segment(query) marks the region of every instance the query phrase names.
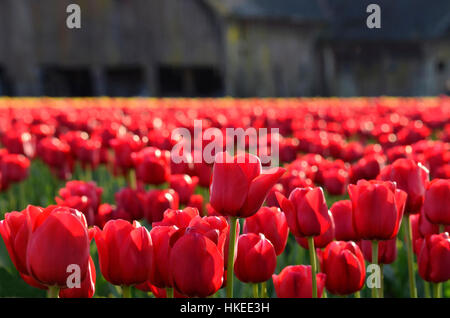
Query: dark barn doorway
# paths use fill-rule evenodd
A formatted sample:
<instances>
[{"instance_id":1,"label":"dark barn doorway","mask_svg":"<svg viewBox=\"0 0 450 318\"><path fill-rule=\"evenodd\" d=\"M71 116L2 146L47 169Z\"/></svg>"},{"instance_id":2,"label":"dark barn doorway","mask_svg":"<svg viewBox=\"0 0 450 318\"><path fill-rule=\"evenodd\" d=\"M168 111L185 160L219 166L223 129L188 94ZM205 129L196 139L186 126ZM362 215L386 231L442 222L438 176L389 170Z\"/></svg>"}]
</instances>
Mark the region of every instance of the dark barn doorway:
<instances>
[{"instance_id":1,"label":"dark barn doorway","mask_svg":"<svg viewBox=\"0 0 450 318\"><path fill-rule=\"evenodd\" d=\"M213 67L193 66L195 67L179 66L176 67L172 66L161 65L158 70L159 96L176 97L214 97L223 96L223 81L222 76L219 70Z\"/></svg>"},{"instance_id":2,"label":"dark barn doorway","mask_svg":"<svg viewBox=\"0 0 450 318\"><path fill-rule=\"evenodd\" d=\"M72 68L49 66L51 67L44 67L42 74L43 88L43 95L55 97L64 97L93 96L93 91L92 76L88 68Z\"/></svg>"},{"instance_id":3,"label":"dark barn doorway","mask_svg":"<svg viewBox=\"0 0 450 318\"><path fill-rule=\"evenodd\" d=\"M135 66L120 66L118 67L111 67L106 70L106 92L108 96L119 97L124 97L141 96L146 95L145 88L144 73L141 67Z\"/></svg>"}]
</instances>

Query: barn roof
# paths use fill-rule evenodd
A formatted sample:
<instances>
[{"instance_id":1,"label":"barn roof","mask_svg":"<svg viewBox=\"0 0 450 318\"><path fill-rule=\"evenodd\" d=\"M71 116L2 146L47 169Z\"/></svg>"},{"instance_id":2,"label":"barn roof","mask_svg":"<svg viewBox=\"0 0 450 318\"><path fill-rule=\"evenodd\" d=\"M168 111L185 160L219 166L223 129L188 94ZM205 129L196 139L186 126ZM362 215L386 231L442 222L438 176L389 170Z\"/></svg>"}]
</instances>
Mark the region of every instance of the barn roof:
<instances>
[{"instance_id":1,"label":"barn roof","mask_svg":"<svg viewBox=\"0 0 450 318\"><path fill-rule=\"evenodd\" d=\"M329 39L344 40L414 40L450 37L450 0L434 0L430 1L418 0L204 0L213 5L224 15L241 19L278 20L297 23L320 22L326 25L325 37ZM380 4L381 10L381 29L367 29L365 20L370 13L366 13L366 7L372 3Z\"/></svg>"}]
</instances>

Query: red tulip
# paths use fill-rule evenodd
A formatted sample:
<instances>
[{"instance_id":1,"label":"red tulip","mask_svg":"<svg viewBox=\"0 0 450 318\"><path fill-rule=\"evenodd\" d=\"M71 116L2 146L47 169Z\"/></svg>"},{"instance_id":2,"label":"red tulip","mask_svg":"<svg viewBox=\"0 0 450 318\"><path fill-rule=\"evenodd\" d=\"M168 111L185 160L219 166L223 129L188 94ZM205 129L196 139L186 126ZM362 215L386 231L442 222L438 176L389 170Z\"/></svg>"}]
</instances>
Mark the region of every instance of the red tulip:
<instances>
[{"instance_id":1,"label":"red tulip","mask_svg":"<svg viewBox=\"0 0 450 318\"><path fill-rule=\"evenodd\" d=\"M279 275L272 275L273 282L276 294L278 298L312 298L312 289L311 266L301 265L294 266L287 266L281 271ZM318 297L321 297L325 283L326 274L321 273L316 274L317 280Z\"/></svg>"},{"instance_id":2,"label":"red tulip","mask_svg":"<svg viewBox=\"0 0 450 318\"><path fill-rule=\"evenodd\" d=\"M134 189L126 187L115 193L115 199L118 211L123 211L124 214L129 215L126 219L130 221L135 220L141 220L144 216L144 209L143 205L141 201L141 196L145 195L144 190L138 189Z\"/></svg>"},{"instance_id":3,"label":"red tulip","mask_svg":"<svg viewBox=\"0 0 450 318\"><path fill-rule=\"evenodd\" d=\"M177 175L170 175L169 182L170 188L174 189L179 195L180 203L184 204L188 203L190 198L193 194L198 183L198 177L192 177L192 179L189 175L183 174Z\"/></svg>"},{"instance_id":4,"label":"red tulip","mask_svg":"<svg viewBox=\"0 0 450 318\"><path fill-rule=\"evenodd\" d=\"M349 185L348 190L352 204L353 214L353 224L355 232L359 238L369 240L386 240L394 238L397 234L401 223L402 218L407 195L404 191L397 189L395 183L383 181L373 181L359 180L357 185Z\"/></svg>"},{"instance_id":5,"label":"red tulip","mask_svg":"<svg viewBox=\"0 0 450 318\"><path fill-rule=\"evenodd\" d=\"M243 217L248 217L256 213L263 203L269 191L285 171L283 168L276 168L269 171L271 172L262 173L262 168L261 163L258 157L249 154L243 155L238 155L231 159L227 153L218 153L216 157L210 189L210 203L218 213L226 216Z\"/></svg>"},{"instance_id":6,"label":"red tulip","mask_svg":"<svg viewBox=\"0 0 450 318\"><path fill-rule=\"evenodd\" d=\"M241 281L247 283L259 283L267 281L275 271L276 265L276 255L275 250L271 242L265 238L266 237L262 234L247 233L240 236L238 240L237 255L234 265L234 271L237 278Z\"/></svg>"},{"instance_id":7,"label":"red tulip","mask_svg":"<svg viewBox=\"0 0 450 318\"><path fill-rule=\"evenodd\" d=\"M166 288L160 288L153 285L148 281L146 283L140 284L135 286L135 288L145 292L150 292L157 298L167 298ZM173 293L174 298L187 298L187 297L181 294L176 290L174 290Z\"/></svg>"},{"instance_id":8,"label":"red tulip","mask_svg":"<svg viewBox=\"0 0 450 318\"><path fill-rule=\"evenodd\" d=\"M89 239L87 231L87 224L84 215L79 211L65 207L50 206L37 216L33 222L26 251L26 261L28 272L34 279L44 285L51 286L56 286L63 288L67 288L67 280L69 275L67 271L70 265L76 264L80 269L80 279L84 280L88 272L89 256Z\"/></svg>"},{"instance_id":9,"label":"red tulip","mask_svg":"<svg viewBox=\"0 0 450 318\"><path fill-rule=\"evenodd\" d=\"M132 154L132 157L136 171L136 175L137 179L147 184L152 184L157 185L162 184L169 181L170 171L170 152L152 147L146 147L140 151Z\"/></svg>"},{"instance_id":10,"label":"red tulip","mask_svg":"<svg viewBox=\"0 0 450 318\"><path fill-rule=\"evenodd\" d=\"M131 134L126 134L126 135L115 138L110 141L110 144L113 149L115 154L114 159L114 166L116 170L121 170L122 173L133 167L132 153L137 152L144 148L146 140L140 138L139 136Z\"/></svg>"},{"instance_id":11,"label":"red tulip","mask_svg":"<svg viewBox=\"0 0 450 318\"><path fill-rule=\"evenodd\" d=\"M216 244L223 255L224 251L225 244L229 230L229 226L227 221L224 217L220 216L209 216L205 217L195 216L189 223L189 225L186 230L187 233L192 232L199 233L207 237Z\"/></svg>"},{"instance_id":12,"label":"red tulip","mask_svg":"<svg viewBox=\"0 0 450 318\"><path fill-rule=\"evenodd\" d=\"M179 229L175 226L154 226L150 232L153 245L153 251L152 266L150 266L149 279L150 282L157 287L162 288L172 287L171 275L169 269L170 254L173 246L177 239L184 234L184 229Z\"/></svg>"},{"instance_id":13,"label":"red tulip","mask_svg":"<svg viewBox=\"0 0 450 318\"><path fill-rule=\"evenodd\" d=\"M331 222L322 188L318 187L314 188L298 188L294 189L287 200L281 193L277 193L277 198L284 213L286 214L287 222L292 233L298 237L310 237L322 235L328 230L331 225Z\"/></svg>"},{"instance_id":14,"label":"red tulip","mask_svg":"<svg viewBox=\"0 0 450 318\"><path fill-rule=\"evenodd\" d=\"M444 282L450 279L450 238L448 233L441 233L428 236L424 239L418 259L418 268L420 276L426 281L436 283Z\"/></svg>"},{"instance_id":15,"label":"red tulip","mask_svg":"<svg viewBox=\"0 0 450 318\"><path fill-rule=\"evenodd\" d=\"M152 223L152 227L159 226L169 226L174 225L180 228L188 228L189 224L194 217L199 216L199 212L196 208L188 207L182 210L167 209L164 213L163 219L161 221Z\"/></svg>"},{"instance_id":16,"label":"red tulip","mask_svg":"<svg viewBox=\"0 0 450 318\"><path fill-rule=\"evenodd\" d=\"M83 140L78 143L75 153L77 158L85 168L93 168L97 167L100 162L101 156L100 158L101 152L101 139L92 138L91 139Z\"/></svg>"},{"instance_id":17,"label":"red tulip","mask_svg":"<svg viewBox=\"0 0 450 318\"><path fill-rule=\"evenodd\" d=\"M82 212L85 216L89 225L94 225L98 211L101 202L102 188L97 187L96 183L92 181L89 182L74 180L66 183L65 187L59 190L59 197L55 197L56 203L61 206L65 206L76 209Z\"/></svg>"},{"instance_id":18,"label":"red tulip","mask_svg":"<svg viewBox=\"0 0 450 318\"><path fill-rule=\"evenodd\" d=\"M205 236L198 233L193 232L186 234L177 240L172 249L170 257L170 271L174 288L184 295L191 297L207 297L217 292L222 285L224 268L224 264L223 257L216 245L209 239Z\"/></svg>"},{"instance_id":19,"label":"red tulip","mask_svg":"<svg viewBox=\"0 0 450 318\"><path fill-rule=\"evenodd\" d=\"M334 241L329 244L325 250L323 256L323 268L326 275L326 287L331 293L339 295L347 295L361 290L364 285L365 275L365 266L363 254L358 246L354 242Z\"/></svg>"},{"instance_id":20,"label":"red tulip","mask_svg":"<svg viewBox=\"0 0 450 318\"><path fill-rule=\"evenodd\" d=\"M204 215L204 209L203 205L204 199L202 195L200 194L192 194L190 198L188 204L186 205L190 207L197 208L199 211L200 215Z\"/></svg>"},{"instance_id":21,"label":"red tulip","mask_svg":"<svg viewBox=\"0 0 450 318\"><path fill-rule=\"evenodd\" d=\"M330 226L325 233L322 234L317 236L314 236L314 247L317 248L323 248L327 246L334 239L335 235L335 227L334 223L333 218L330 212L328 212L329 214L330 222ZM309 250L309 246L308 241L306 237L295 237L296 240L298 244L299 244L305 249Z\"/></svg>"},{"instance_id":22,"label":"red tulip","mask_svg":"<svg viewBox=\"0 0 450 318\"><path fill-rule=\"evenodd\" d=\"M351 167L350 179L351 183L355 183L361 179L371 180L376 178L380 172L380 171L384 164L385 160L384 156L377 154L370 154L362 158L356 163Z\"/></svg>"},{"instance_id":23,"label":"red tulip","mask_svg":"<svg viewBox=\"0 0 450 318\"><path fill-rule=\"evenodd\" d=\"M176 210L179 208L179 198L177 193L172 189L167 189L163 190L155 189L140 195L140 199L142 204L142 208L144 213L144 216L148 223L157 222L162 221L164 212L169 209Z\"/></svg>"},{"instance_id":24,"label":"red tulip","mask_svg":"<svg viewBox=\"0 0 450 318\"><path fill-rule=\"evenodd\" d=\"M65 142L55 137L48 137L40 140L40 141L37 147L37 154L52 170L56 172L58 176L63 176L63 180L70 178L73 168L73 160L71 156L70 150L70 146Z\"/></svg>"},{"instance_id":25,"label":"red tulip","mask_svg":"<svg viewBox=\"0 0 450 318\"><path fill-rule=\"evenodd\" d=\"M333 217L334 222L335 226L335 239L339 241L356 241L357 237L353 227L352 204L350 200L342 200L336 202L331 206L330 210Z\"/></svg>"},{"instance_id":26,"label":"red tulip","mask_svg":"<svg viewBox=\"0 0 450 318\"><path fill-rule=\"evenodd\" d=\"M424 199L423 210L424 214L429 221L435 224L439 224L450 225L450 180L446 179L434 179L428 186L426 190Z\"/></svg>"},{"instance_id":27,"label":"red tulip","mask_svg":"<svg viewBox=\"0 0 450 318\"><path fill-rule=\"evenodd\" d=\"M16 182L20 182L28 177L30 164L30 160L24 156L20 154L7 154L3 156L2 155L2 159L0 163L1 173L4 182L8 183Z\"/></svg>"},{"instance_id":28,"label":"red tulip","mask_svg":"<svg viewBox=\"0 0 450 318\"><path fill-rule=\"evenodd\" d=\"M343 195L347 186L349 182L348 172L343 169L330 169L323 172L323 180L324 178L323 184L327 192L332 195Z\"/></svg>"},{"instance_id":29,"label":"red tulip","mask_svg":"<svg viewBox=\"0 0 450 318\"><path fill-rule=\"evenodd\" d=\"M31 134L27 132L19 131L13 129L6 132L2 137L2 143L6 149L8 149L9 153L14 154L19 154L24 155L29 158L34 157L35 153L36 140Z\"/></svg>"},{"instance_id":30,"label":"red tulip","mask_svg":"<svg viewBox=\"0 0 450 318\"><path fill-rule=\"evenodd\" d=\"M397 160L392 164L384 168L376 179L387 181L395 181L398 188L406 192L407 194L407 198L405 210L405 213L411 214L419 212L423 203L425 191L428 182L429 176L428 170L420 163L417 164L413 159L402 159Z\"/></svg>"},{"instance_id":31,"label":"red tulip","mask_svg":"<svg viewBox=\"0 0 450 318\"><path fill-rule=\"evenodd\" d=\"M0 234L2 237L5 244L11 260L25 282L32 286L45 289L46 287L40 284L29 275L26 260L28 242L31 234L31 227L36 217L42 213L43 209L40 207L28 205L26 209L20 212L15 212L5 213L4 220L0 221Z\"/></svg>"},{"instance_id":32,"label":"red tulip","mask_svg":"<svg viewBox=\"0 0 450 318\"><path fill-rule=\"evenodd\" d=\"M263 207L254 215L245 219L243 233L256 233L254 234L262 233L273 245L278 256L284 251L287 241L289 230L287 223L285 214L278 208L274 207Z\"/></svg>"},{"instance_id":33,"label":"red tulip","mask_svg":"<svg viewBox=\"0 0 450 318\"><path fill-rule=\"evenodd\" d=\"M142 227L136 220L132 224L123 220L109 220L102 230L95 228L95 241L97 245L99 257L100 269L105 279L112 284L117 285L131 285L143 283L148 279L151 270L153 247L151 236L145 227Z\"/></svg>"},{"instance_id":34,"label":"red tulip","mask_svg":"<svg viewBox=\"0 0 450 318\"><path fill-rule=\"evenodd\" d=\"M397 237L392 239L378 242L378 259L377 264L390 264L394 262L397 256ZM372 245L371 241L366 240L362 240L359 244L365 258L368 262L372 263Z\"/></svg>"},{"instance_id":35,"label":"red tulip","mask_svg":"<svg viewBox=\"0 0 450 318\"><path fill-rule=\"evenodd\" d=\"M265 204L269 207L279 207L279 204L276 197L276 192L279 192L284 193L284 188L282 184L280 183L276 183L269 191Z\"/></svg>"},{"instance_id":36,"label":"red tulip","mask_svg":"<svg viewBox=\"0 0 450 318\"><path fill-rule=\"evenodd\" d=\"M96 275L95 266L93 261L91 257L89 257L89 261L88 272L85 278L81 283L80 287L66 288L60 290L59 295L60 298L92 298L95 292Z\"/></svg>"}]
</instances>

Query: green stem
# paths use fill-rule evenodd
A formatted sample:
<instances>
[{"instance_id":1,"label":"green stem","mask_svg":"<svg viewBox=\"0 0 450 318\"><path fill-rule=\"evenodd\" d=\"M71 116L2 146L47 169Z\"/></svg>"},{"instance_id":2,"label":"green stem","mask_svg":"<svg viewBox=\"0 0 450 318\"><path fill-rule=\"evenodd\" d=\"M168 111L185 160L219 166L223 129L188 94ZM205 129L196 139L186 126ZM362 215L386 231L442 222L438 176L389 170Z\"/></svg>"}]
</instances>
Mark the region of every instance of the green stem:
<instances>
[{"instance_id":1,"label":"green stem","mask_svg":"<svg viewBox=\"0 0 450 318\"><path fill-rule=\"evenodd\" d=\"M49 286L47 292L47 298L58 298L59 294L59 287L55 286Z\"/></svg>"},{"instance_id":2,"label":"green stem","mask_svg":"<svg viewBox=\"0 0 450 318\"><path fill-rule=\"evenodd\" d=\"M233 281L234 261L235 245L236 237L237 217L230 217L230 230L229 237L230 235L228 250L227 276L227 283L226 292L227 298L233 298Z\"/></svg>"},{"instance_id":3,"label":"green stem","mask_svg":"<svg viewBox=\"0 0 450 318\"><path fill-rule=\"evenodd\" d=\"M251 285L253 285L253 294L254 298L259 298L259 295L258 284L256 283Z\"/></svg>"},{"instance_id":4,"label":"green stem","mask_svg":"<svg viewBox=\"0 0 450 318\"><path fill-rule=\"evenodd\" d=\"M131 286L129 286L123 285L122 288L122 294L123 298L131 298Z\"/></svg>"},{"instance_id":5,"label":"green stem","mask_svg":"<svg viewBox=\"0 0 450 318\"><path fill-rule=\"evenodd\" d=\"M413 298L417 298L417 293L415 277L414 268L414 259L412 243L411 223L410 220L409 215L405 215L404 218L405 240L405 242L407 249L408 268L410 288L410 297Z\"/></svg>"},{"instance_id":6,"label":"green stem","mask_svg":"<svg viewBox=\"0 0 450 318\"><path fill-rule=\"evenodd\" d=\"M25 209L27 205L26 198L25 192L26 194L25 187L25 183L23 180L21 183L20 181L19 187L20 205L19 210Z\"/></svg>"},{"instance_id":7,"label":"green stem","mask_svg":"<svg viewBox=\"0 0 450 318\"><path fill-rule=\"evenodd\" d=\"M374 240L370 243L372 243L372 264L378 265L378 241ZM377 289L375 285L372 289L372 298L378 298L379 296L378 287ZM381 278L380 279L381 281Z\"/></svg>"},{"instance_id":8,"label":"green stem","mask_svg":"<svg viewBox=\"0 0 450 318\"><path fill-rule=\"evenodd\" d=\"M316 298L318 297L317 292L316 273L316 256L314 244L314 237L308 237L307 240L308 240L308 244L310 259L312 282L312 298Z\"/></svg>"},{"instance_id":9,"label":"green stem","mask_svg":"<svg viewBox=\"0 0 450 318\"><path fill-rule=\"evenodd\" d=\"M380 276L381 274L380 280L380 284L379 297L382 298L384 297L384 264L380 264Z\"/></svg>"},{"instance_id":10,"label":"green stem","mask_svg":"<svg viewBox=\"0 0 450 318\"><path fill-rule=\"evenodd\" d=\"M445 231L445 226L442 224L440 224L439 227L439 233L444 233Z\"/></svg>"},{"instance_id":11,"label":"green stem","mask_svg":"<svg viewBox=\"0 0 450 318\"><path fill-rule=\"evenodd\" d=\"M361 294L360 291L358 291L354 293L354 298L361 298Z\"/></svg>"},{"instance_id":12,"label":"green stem","mask_svg":"<svg viewBox=\"0 0 450 318\"><path fill-rule=\"evenodd\" d=\"M433 286L433 294L434 298L440 298L442 297L440 285L442 284L438 283L434 283L432 284Z\"/></svg>"},{"instance_id":13,"label":"green stem","mask_svg":"<svg viewBox=\"0 0 450 318\"><path fill-rule=\"evenodd\" d=\"M128 179L129 187L132 189L137 189L136 174L134 169L130 169L128 175Z\"/></svg>"},{"instance_id":14,"label":"green stem","mask_svg":"<svg viewBox=\"0 0 450 318\"><path fill-rule=\"evenodd\" d=\"M426 281L424 281L424 288L425 298L429 298L431 297L430 290L430 283Z\"/></svg>"},{"instance_id":15,"label":"green stem","mask_svg":"<svg viewBox=\"0 0 450 318\"><path fill-rule=\"evenodd\" d=\"M166 298L174 298L174 289L169 287L167 288L166 289Z\"/></svg>"},{"instance_id":16,"label":"green stem","mask_svg":"<svg viewBox=\"0 0 450 318\"><path fill-rule=\"evenodd\" d=\"M261 285L261 298L267 298L267 282L263 282L259 285Z\"/></svg>"}]
</instances>

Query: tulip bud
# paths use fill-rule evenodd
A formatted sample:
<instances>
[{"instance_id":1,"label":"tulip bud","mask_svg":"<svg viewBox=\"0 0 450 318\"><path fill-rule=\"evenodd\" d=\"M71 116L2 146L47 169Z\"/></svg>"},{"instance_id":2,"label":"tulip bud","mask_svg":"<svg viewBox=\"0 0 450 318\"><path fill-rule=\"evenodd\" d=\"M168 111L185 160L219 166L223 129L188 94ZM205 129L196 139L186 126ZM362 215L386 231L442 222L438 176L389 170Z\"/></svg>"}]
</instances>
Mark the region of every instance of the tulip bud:
<instances>
[{"instance_id":1,"label":"tulip bud","mask_svg":"<svg viewBox=\"0 0 450 318\"><path fill-rule=\"evenodd\" d=\"M445 233L429 235L423 241L418 260L418 265L419 275L426 281L436 283L444 282L450 279L450 239L449 235L446 231Z\"/></svg>"},{"instance_id":2,"label":"tulip bud","mask_svg":"<svg viewBox=\"0 0 450 318\"><path fill-rule=\"evenodd\" d=\"M241 235L238 240L237 257L234 266L234 270L237 278L241 281L247 283L260 283L268 280L274 272L276 267L276 257L275 250L271 242L266 239L264 235L260 233L259 235L252 233Z\"/></svg>"},{"instance_id":3,"label":"tulip bud","mask_svg":"<svg viewBox=\"0 0 450 318\"><path fill-rule=\"evenodd\" d=\"M365 266L363 254L358 246L354 242L334 241L328 245L323 254L323 268L326 275L326 287L331 293L339 295L347 295L355 292L361 290L364 284L365 276Z\"/></svg>"},{"instance_id":4,"label":"tulip bud","mask_svg":"<svg viewBox=\"0 0 450 318\"><path fill-rule=\"evenodd\" d=\"M110 220L105 225L102 231L96 227L94 235L98 250L100 267L102 273L105 279L112 284L117 285L131 285L143 283L148 279L152 264L153 250L152 238L146 228L141 226L136 220L133 224L123 220Z\"/></svg>"},{"instance_id":5,"label":"tulip bud","mask_svg":"<svg viewBox=\"0 0 450 318\"><path fill-rule=\"evenodd\" d=\"M232 158L226 153L220 153L216 155L210 191L210 203L218 213L226 216L243 217L248 217L256 213L263 203L269 191L285 171L283 168L275 168L263 174L261 173L262 167L259 158L251 154L239 155Z\"/></svg>"},{"instance_id":6,"label":"tulip bud","mask_svg":"<svg viewBox=\"0 0 450 318\"><path fill-rule=\"evenodd\" d=\"M193 232L186 234L177 240L172 249L170 257L170 271L174 288L184 295L191 297L206 297L211 295L218 291L222 284L223 279L224 263L223 257L216 245L204 235Z\"/></svg>"},{"instance_id":7,"label":"tulip bud","mask_svg":"<svg viewBox=\"0 0 450 318\"><path fill-rule=\"evenodd\" d=\"M284 197L281 193L277 193L277 198L284 213L286 214L287 222L292 233L298 237L309 237L322 235L328 230L331 225L331 222L322 188L317 187L315 188L297 188L293 190L288 199Z\"/></svg>"},{"instance_id":8,"label":"tulip bud","mask_svg":"<svg viewBox=\"0 0 450 318\"><path fill-rule=\"evenodd\" d=\"M349 195L352 203L353 217L353 226L358 237L362 239L371 240L386 240L394 238L397 234L401 223L402 218L407 195L404 191L397 189L395 183L391 182L379 181L372 180L372 181L361 180L355 185L351 184L348 188Z\"/></svg>"},{"instance_id":9,"label":"tulip bud","mask_svg":"<svg viewBox=\"0 0 450 318\"><path fill-rule=\"evenodd\" d=\"M450 225L450 180L446 179L434 179L428 186L425 194L423 208L423 212L426 217L430 222L435 224Z\"/></svg>"}]
</instances>

